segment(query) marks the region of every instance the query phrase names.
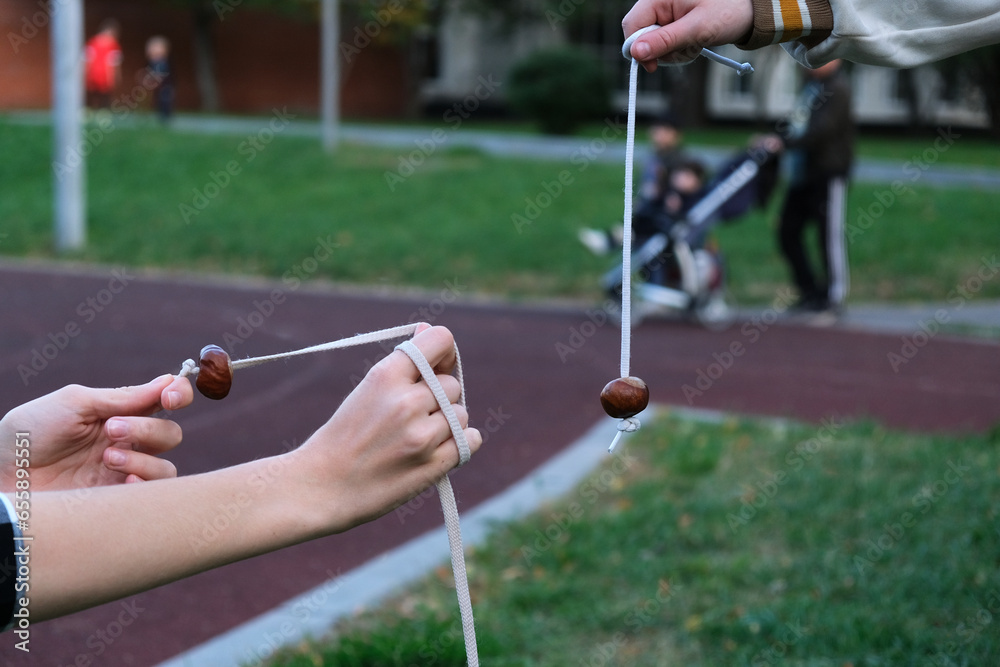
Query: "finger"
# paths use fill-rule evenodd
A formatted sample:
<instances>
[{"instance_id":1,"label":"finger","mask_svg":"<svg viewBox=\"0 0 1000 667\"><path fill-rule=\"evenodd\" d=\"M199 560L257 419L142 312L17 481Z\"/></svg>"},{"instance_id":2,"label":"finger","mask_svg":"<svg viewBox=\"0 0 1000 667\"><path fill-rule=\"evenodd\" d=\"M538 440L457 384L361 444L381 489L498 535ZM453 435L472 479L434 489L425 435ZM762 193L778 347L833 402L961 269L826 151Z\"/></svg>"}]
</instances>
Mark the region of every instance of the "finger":
<instances>
[{"instance_id":1,"label":"finger","mask_svg":"<svg viewBox=\"0 0 1000 667\"><path fill-rule=\"evenodd\" d=\"M437 326L428 328L415 335L412 341L422 353L431 367L436 372L446 374L450 373L455 361L454 340L450 331L443 327ZM411 382L416 383L421 377L420 372L407 355L401 351L397 350L375 365L391 376L401 375L409 378Z\"/></svg>"},{"instance_id":2,"label":"finger","mask_svg":"<svg viewBox=\"0 0 1000 667\"><path fill-rule=\"evenodd\" d=\"M458 448L456 443L454 437L450 437L441 444L434 453L433 459L435 469L448 470L452 469L459 465L460 459ZM474 454L479 450L482 444L482 437L479 430L473 427L466 427L463 431L471 453Z\"/></svg>"},{"instance_id":3,"label":"finger","mask_svg":"<svg viewBox=\"0 0 1000 667\"><path fill-rule=\"evenodd\" d=\"M454 336L446 327L436 326L427 329L414 337L413 342L421 351L436 374L450 375L453 371L456 363L456 353Z\"/></svg>"},{"instance_id":4,"label":"finger","mask_svg":"<svg viewBox=\"0 0 1000 667\"><path fill-rule=\"evenodd\" d=\"M190 380L186 377L176 377L161 391L160 400L160 405L167 410L177 410L186 407L192 403L194 395Z\"/></svg>"},{"instance_id":5,"label":"finger","mask_svg":"<svg viewBox=\"0 0 1000 667\"><path fill-rule=\"evenodd\" d=\"M623 18L622 24L623 34L625 38L629 37L639 30L655 24L665 25L673 21L673 11L660 10L664 8L657 2L639 0Z\"/></svg>"},{"instance_id":6,"label":"finger","mask_svg":"<svg viewBox=\"0 0 1000 667\"><path fill-rule=\"evenodd\" d=\"M151 455L115 447L108 447L103 454L103 463L109 470L140 478L141 481L172 478L177 476L176 468L172 462Z\"/></svg>"},{"instance_id":7,"label":"finger","mask_svg":"<svg viewBox=\"0 0 1000 667\"><path fill-rule=\"evenodd\" d=\"M106 419L114 416L127 415L149 415L153 414L161 409L161 394L167 386L173 384L173 375L165 374L143 385L113 389L94 389L90 390L89 406L97 418Z\"/></svg>"},{"instance_id":8,"label":"finger","mask_svg":"<svg viewBox=\"0 0 1000 667\"><path fill-rule=\"evenodd\" d=\"M132 445L140 451L158 454L168 451L180 444L183 435L181 427L174 421L147 417L120 417L116 416L108 420L105 424L105 432L110 441L117 443L127 443Z\"/></svg>"},{"instance_id":9,"label":"finger","mask_svg":"<svg viewBox=\"0 0 1000 667\"><path fill-rule=\"evenodd\" d=\"M436 375L437 378L450 404L457 404L461 395L461 385L455 377L450 375ZM420 405L425 406L428 415L440 410L440 406L434 393L422 382L417 380L418 389L421 393L421 401Z\"/></svg>"},{"instance_id":10,"label":"finger","mask_svg":"<svg viewBox=\"0 0 1000 667\"><path fill-rule=\"evenodd\" d=\"M692 60L698 56L702 47L715 43L710 32L701 30L698 15L692 12L667 25L642 35L632 45L630 54L648 70L655 69L656 61L661 60L679 63Z\"/></svg>"},{"instance_id":11,"label":"finger","mask_svg":"<svg viewBox=\"0 0 1000 667\"><path fill-rule=\"evenodd\" d=\"M468 425L469 417L467 409L463 406L454 403L451 407L462 429L466 428ZM447 418L441 410L437 414L443 423L444 431L442 431L440 440L444 440L449 434L453 435Z\"/></svg>"},{"instance_id":12,"label":"finger","mask_svg":"<svg viewBox=\"0 0 1000 667\"><path fill-rule=\"evenodd\" d=\"M483 438L480 431L476 428L472 427L467 427L464 432L472 454L475 454L481 447L483 443Z\"/></svg>"}]
</instances>

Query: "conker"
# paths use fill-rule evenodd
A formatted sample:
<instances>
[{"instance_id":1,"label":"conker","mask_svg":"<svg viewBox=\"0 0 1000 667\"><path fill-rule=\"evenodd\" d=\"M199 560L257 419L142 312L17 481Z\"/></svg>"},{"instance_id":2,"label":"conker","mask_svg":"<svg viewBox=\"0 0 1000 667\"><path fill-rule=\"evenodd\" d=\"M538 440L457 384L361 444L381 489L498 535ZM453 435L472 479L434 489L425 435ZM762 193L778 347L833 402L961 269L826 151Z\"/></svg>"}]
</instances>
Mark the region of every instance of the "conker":
<instances>
[{"instance_id":1,"label":"conker","mask_svg":"<svg viewBox=\"0 0 1000 667\"><path fill-rule=\"evenodd\" d=\"M644 381L637 377L630 376L616 379L608 383L601 392L600 399L605 412L613 418L623 419L631 417L641 412L647 407L649 399L649 390Z\"/></svg>"},{"instance_id":2,"label":"conker","mask_svg":"<svg viewBox=\"0 0 1000 667\"><path fill-rule=\"evenodd\" d=\"M227 396L231 388L233 372L229 355L225 350L215 344L205 346L201 351L199 363L199 369L196 379L196 386L201 393L209 399L220 400Z\"/></svg>"}]
</instances>

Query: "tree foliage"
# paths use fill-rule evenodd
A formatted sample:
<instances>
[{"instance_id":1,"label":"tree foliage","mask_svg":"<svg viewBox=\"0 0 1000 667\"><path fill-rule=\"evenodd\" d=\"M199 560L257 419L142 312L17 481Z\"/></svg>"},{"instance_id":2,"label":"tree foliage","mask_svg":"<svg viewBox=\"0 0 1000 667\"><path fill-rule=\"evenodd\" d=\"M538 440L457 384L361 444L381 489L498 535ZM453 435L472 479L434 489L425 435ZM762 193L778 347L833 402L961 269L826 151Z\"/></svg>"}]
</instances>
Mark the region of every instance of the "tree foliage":
<instances>
[{"instance_id":1,"label":"tree foliage","mask_svg":"<svg viewBox=\"0 0 1000 667\"><path fill-rule=\"evenodd\" d=\"M599 62L588 52L568 46L534 52L512 67L507 85L509 102L516 111L538 122L544 132L556 134L568 134L574 131L581 122L598 118L607 113L610 105L610 87Z\"/></svg>"}]
</instances>

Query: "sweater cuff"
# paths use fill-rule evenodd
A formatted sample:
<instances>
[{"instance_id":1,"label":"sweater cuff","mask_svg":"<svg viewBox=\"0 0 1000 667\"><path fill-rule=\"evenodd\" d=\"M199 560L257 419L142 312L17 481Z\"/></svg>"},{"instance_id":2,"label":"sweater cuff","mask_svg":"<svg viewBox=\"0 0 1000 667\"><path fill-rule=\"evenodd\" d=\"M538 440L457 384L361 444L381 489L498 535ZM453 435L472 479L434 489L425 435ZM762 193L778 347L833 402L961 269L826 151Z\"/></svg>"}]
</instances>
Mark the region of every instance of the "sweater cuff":
<instances>
[{"instance_id":1,"label":"sweater cuff","mask_svg":"<svg viewBox=\"0 0 1000 667\"><path fill-rule=\"evenodd\" d=\"M830 35L833 28L833 15L829 0L752 0L754 15L752 30L735 45L744 50L756 49L773 44L797 40L802 42L811 48Z\"/></svg>"}]
</instances>

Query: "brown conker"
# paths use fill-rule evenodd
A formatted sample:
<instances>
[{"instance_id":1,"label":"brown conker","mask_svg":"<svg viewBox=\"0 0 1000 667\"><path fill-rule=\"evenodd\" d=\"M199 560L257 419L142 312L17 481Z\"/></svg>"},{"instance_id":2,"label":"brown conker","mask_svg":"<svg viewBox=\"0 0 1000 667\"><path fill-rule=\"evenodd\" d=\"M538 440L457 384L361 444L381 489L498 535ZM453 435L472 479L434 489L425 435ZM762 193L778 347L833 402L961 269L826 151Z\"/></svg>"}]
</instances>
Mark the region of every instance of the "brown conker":
<instances>
[{"instance_id":1,"label":"brown conker","mask_svg":"<svg viewBox=\"0 0 1000 667\"><path fill-rule=\"evenodd\" d=\"M644 381L637 377L631 376L616 379L608 383L601 392L600 399L605 412L613 418L623 419L631 417L641 412L647 407L649 399L649 390Z\"/></svg>"},{"instance_id":2,"label":"brown conker","mask_svg":"<svg viewBox=\"0 0 1000 667\"><path fill-rule=\"evenodd\" d=\"M205 346L201 351L199 363L199 369L196 379L196 386L201 393L209 399L220 400L227 396L231 388L233 375L230 358L227 352L215 344Z\"/></svg>"}]
</instances>

